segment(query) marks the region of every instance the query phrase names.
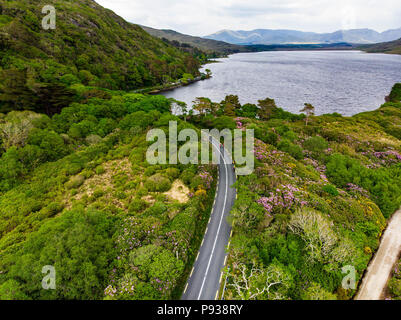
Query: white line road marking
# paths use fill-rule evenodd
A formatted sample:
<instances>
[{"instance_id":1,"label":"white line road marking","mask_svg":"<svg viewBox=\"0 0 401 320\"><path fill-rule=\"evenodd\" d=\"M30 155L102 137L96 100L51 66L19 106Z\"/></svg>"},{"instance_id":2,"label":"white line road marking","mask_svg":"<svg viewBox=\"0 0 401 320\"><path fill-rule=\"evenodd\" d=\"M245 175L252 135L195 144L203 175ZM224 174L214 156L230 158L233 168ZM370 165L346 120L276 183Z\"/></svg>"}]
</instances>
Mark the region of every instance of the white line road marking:
<instances>
[{"instance_id":1,"label":"white line road marking","mask_svg":"<svg viewBox=\"0 0 401 320\"><path fill-rule=\"evenodd\" d=\"M220 149L218 149L212 141L213 146L218 150L223 160L224 165L226 174L226 187L223 208L219 224L214 243L212 250L205 273L200 291L198 297L199 301L203 291L203 290L206 279L210 266L213 257L217 242L220 232L223 220L225 210L227 201L228 187L228 175L227 164L225 160L224 154L221 153ZM217 296L218 292L217 292L216 297L217 299Z\"/></svg>"},{"instance_id":2,"label":"white line road marking","mask_svg":"<svg viewBox=\"0 0 401 320\"><path fill-rule=\"evenodd\" d=\"M184 293L186 293L189 283L187 283L185 288Z\"/></svg>"}]
</instances>

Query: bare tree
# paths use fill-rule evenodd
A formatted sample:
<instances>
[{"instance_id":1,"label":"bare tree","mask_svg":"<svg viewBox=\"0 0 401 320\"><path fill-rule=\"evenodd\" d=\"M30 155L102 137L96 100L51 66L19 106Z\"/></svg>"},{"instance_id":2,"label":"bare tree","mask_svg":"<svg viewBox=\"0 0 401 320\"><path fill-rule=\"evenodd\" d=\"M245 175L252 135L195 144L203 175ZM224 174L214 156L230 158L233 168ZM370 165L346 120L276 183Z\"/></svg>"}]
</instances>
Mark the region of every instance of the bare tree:
<instances>
[{"instance_id":1,"label":"bare tree","mask_svg":"<svg viewBox=\"0 0 401 320\"><path fill-rule=\"evenodd\" d=\"M24 146L30 132L33 128L32 122L35 118L39 118L42 116L29 111L22 112L10 112L7 116L4 123L0 123L0 138L3 144L3 148L6 150L13 146Z\"/></svg>"},{"instance_id":2,"label":"bare tree","mask_svg":"<svg viewBox=\"0 0 401 320\"><path fill-rule=\"evenodd\" d=\"M280 287L285 289L288 288L289 278L280 268L274 265L269 266L267 269L260 269L253 264L249 270L245 264L238 265L235 261L233 267L236 273L231 280L232 282L228 286L233 288L239 299L244 300L254 300L264 295L271 300L277 300L284 299L285 295L279 289Z\"/></svg>"},{"instance_id":3,"label":"bare tree","mask_svg":"<svg viewBox=\"0 0 401 320\"><path fill-rule=\"evenodd\" d=\"M338 241L336 234L332 231L329 220L320 213L311 209L302 209L295 212L292 216L288 227L293 233L300 236L305 242L310 253L310 258L313 260L317 260L321 261L323 258L328 256Z\"/></svg>"}]
</instances>

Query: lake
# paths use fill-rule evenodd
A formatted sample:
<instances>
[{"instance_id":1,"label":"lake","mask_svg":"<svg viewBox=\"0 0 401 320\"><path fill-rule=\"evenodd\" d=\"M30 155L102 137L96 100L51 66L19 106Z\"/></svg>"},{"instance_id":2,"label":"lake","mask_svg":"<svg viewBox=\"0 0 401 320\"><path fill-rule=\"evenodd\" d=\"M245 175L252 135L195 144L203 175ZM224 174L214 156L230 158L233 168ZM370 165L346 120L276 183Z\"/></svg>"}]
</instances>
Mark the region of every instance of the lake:
<instances>
[{"instance_id":1,"label":"lake","mask_svg":"<svg viewBox=\"0 0 401 320\"><path fill-rule=\"evenodd\" d=\"M163 93L165 96L186 102L190 107L195 97L208 97L215 102L220 102L226 95L234 94L239 96L241 103L255 103L259 100L267 97L275 99L278 106L288 111L295 113L302 109L305 102L311 103L315 106L317 114L331 113L335 112L348 116L358 113L377 109L384 102L385 96L389 94L392 87L396 82L401 82L401 55L369 54L358 51L287 51L279 52L242 53L222 59L218 59L219 63L204 65L203 70L207 68L213 72L213 78L184 87Z\"/></svg>"}]
</instances>

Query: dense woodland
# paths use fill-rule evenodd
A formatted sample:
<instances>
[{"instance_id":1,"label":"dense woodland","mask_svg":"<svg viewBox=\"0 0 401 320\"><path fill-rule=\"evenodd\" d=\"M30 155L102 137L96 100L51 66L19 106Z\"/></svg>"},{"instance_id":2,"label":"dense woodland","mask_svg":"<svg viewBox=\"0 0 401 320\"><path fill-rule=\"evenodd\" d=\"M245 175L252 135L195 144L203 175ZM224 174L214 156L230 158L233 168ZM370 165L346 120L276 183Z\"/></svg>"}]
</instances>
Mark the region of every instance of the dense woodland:
<instances>
[{"instance_id":1,"label":"dense woodland","mask_svg":"<svg viewBox=\"0 0 401 320\"><path fill-rule=\"evenodd\" d=\"M8 1L0 0L0 112L7 112L13 110L30 110L52 114L79 98L82 86L97 87L116 90L130 90L167 83L180 79L185 74L199 75L200 60L194 55L151 36L138 26L127 22L109 10L103 8L91 0L67 1L54 1L22 0ZM43 30L41 22L44 15L41 11L44 5L54 5L57 11L56 30ZM94 90L91 95L102 95ZM201 53L197 51L196 55L201 57Z\"/></svg>"},{"instance_id":2,"label":"dense woodland","mask_svg":"<svg viewBox=\"0 0 401 320\"><path fill-rule=\"evenodd\" d=\"M179 121L179 130L196 127L170 114L170 101L161 96L149 97L136 94L117 94L110 100L92 99L86 104L73 104L52 117L28 111L14 111L0 117L0 133L2 145L0 170L0 299L166 299L178 297L200 243L214 197L216 168L212 166L150 166L144 157L150 143L146 141L146 132L153 127L168 130L169 121ZM46 265L53 265L57 271L57 290L43 290L41 286L42 268Z\"/></svg>"}]
</instances>

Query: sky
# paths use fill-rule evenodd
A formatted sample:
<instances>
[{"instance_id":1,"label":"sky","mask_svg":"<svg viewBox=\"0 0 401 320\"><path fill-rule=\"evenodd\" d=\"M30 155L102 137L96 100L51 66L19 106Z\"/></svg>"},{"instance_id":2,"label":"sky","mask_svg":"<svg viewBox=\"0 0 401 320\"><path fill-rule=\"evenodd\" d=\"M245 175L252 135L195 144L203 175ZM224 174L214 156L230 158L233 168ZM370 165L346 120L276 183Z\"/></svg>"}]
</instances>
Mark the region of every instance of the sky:
<instances>
[{"instance_id":1,"label":"sky","mask_svg":"<svg viewBox=\"0 0 401 320\"><path fill-rule=\"evenodd\" d=\"M94 0L101 5L112 10L130 22L160 29L172 29L185 34L200 36L208 35L224 29L235 30L276 29L290 29L323 33L336 31L342 29L370 28L381 32L387 30L401 27L401 0L263 0Z\"/></svg>"}]
</instances>

